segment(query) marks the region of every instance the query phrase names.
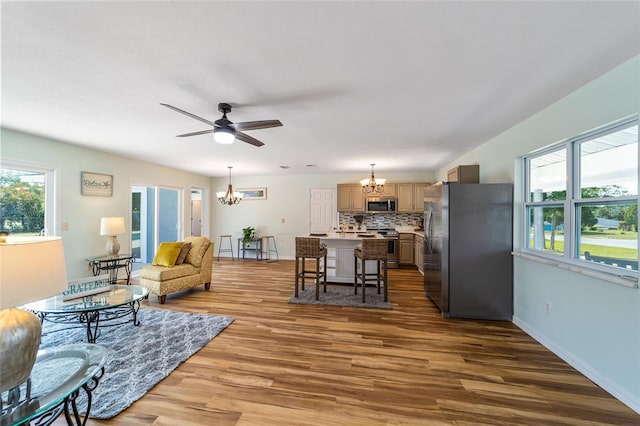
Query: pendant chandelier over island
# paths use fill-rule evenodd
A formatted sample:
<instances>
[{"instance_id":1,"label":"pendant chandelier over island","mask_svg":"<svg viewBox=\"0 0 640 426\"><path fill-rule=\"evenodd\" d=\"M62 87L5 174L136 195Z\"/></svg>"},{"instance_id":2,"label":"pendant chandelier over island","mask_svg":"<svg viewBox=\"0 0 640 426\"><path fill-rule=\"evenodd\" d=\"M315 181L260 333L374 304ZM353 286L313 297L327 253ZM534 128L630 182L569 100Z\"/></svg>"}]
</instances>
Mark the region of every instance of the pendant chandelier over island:
<instances>
[{"instance_id":1,"label":"pendant chandelier over island","mask_svg":"<svg viewBox=\"0 0 640 426\"><path fill-rule=\"evenodd\" d=\"M239 192L234 192L232 187L231 180L231 172L232 166L228 166L229 172L229 182L228 187L226 192L221 191L216 193L217 197L221 204L225 205L229 205L229 206L237 204L241 201L243 197L243 193Z\"/></svg>"},{"instance_id":2,"label":"pendant chandelier over island","mask_svg":"<svg viewBox=\"0 0 640 426\"><path fill-rule=\"evenodd\" d=\"M374 170L375 162L371 164L371 175L369 179L364 179L360 181L362 188L363 193L368 194L375 193L373 192L380 193L384 193L384 185L387 179L376 179L374 174Z\"/></svg>"}]
</instances>

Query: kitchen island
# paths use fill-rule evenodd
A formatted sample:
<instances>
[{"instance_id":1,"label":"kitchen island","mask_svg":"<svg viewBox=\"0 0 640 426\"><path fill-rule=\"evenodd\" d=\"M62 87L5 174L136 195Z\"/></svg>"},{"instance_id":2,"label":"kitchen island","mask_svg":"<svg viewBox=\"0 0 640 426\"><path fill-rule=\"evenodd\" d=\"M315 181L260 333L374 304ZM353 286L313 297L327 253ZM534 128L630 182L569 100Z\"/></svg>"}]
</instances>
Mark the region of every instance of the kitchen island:
<instances>
[{"instance_id":1,"label":"kitchen island","mask_svg":"<svg viewBox=\"0 0 640 426\"><path fill-rule=\"evenodd\" d=\"M353 285L354 281L354 249L364 239L384 239L385 237L376 233L364 232L345 232L343 233L309 234L303 236L319 238L321 242L325 243L328 249L327 256L327 282L334 283L349 283ZM367 273L374 273L377 268L376 261L366 261L366 269ZM358 268L361 266L358 261Z\"/></svg>"}]
</instances>

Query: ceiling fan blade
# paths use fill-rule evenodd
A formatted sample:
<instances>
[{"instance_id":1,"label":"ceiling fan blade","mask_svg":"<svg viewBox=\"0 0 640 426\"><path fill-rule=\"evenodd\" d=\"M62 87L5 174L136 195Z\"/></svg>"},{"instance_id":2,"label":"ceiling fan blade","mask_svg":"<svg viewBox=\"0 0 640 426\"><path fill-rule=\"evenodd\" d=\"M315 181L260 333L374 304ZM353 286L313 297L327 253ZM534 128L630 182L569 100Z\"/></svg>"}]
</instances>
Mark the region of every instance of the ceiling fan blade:
<instances>
[{"instance_id":1,"label":"ceiling fan blade","mask_svg":"<svg viewBox=\"0 0 640 426\"><path fill-rule=\"evenodd\" d=\"M264 143L246 134L239 131L235 132L235 137L240 140L247 143L251 144L257 147L260 147L264 145Z\"/></svg>"},{"instance_id":2,"label":"ceiling fan blade","mask_svg":"<svg viewBox=\"0 0 640 426\"><path fill-rule=\"evenodd\" d=\"M210 129L208 130L200 131L177 135L176 137L186 137L200 135L211 133L215 130L211 129Z\"/></svg>"},{"instance_id":3,"label":"ceiling fan blade","mask_svg":"<svg viewBox=\"0 0 640 426\"><path fill-rule=\"evenodd\" d=\"M198 120L215 127L215 123L211 121L198 116L168 104L162 103L159 104L162 105L173 110Z\"/></svg>"},{"instance_id":4,"label":"ceiling fan blade","mask_svg":"<svg viewBox=\"0 0 640 426\"><path fill-rule=\"evenodd\" d=\"M282 126L282 123L278 120L264 120L260 121L243 122L230 124L235 130L241 131L261 129Z\"/></svg>"}]
</instances>

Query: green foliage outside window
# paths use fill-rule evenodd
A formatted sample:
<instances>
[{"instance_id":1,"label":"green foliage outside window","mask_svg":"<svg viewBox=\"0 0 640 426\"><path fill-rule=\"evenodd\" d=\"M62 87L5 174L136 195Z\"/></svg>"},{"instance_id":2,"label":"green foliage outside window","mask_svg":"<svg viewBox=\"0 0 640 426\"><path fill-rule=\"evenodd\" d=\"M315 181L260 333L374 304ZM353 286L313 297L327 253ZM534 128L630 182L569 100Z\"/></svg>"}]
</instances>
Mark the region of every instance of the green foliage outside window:
<instances>
[{"instance_id":1,"label":"green foliage outside window","mask_svg":"<svg viewBox=\"0 0 640 426\"><path fill-rule=\"evenodd\" d=\"M20 177L9 173L3 173L0 177L0 231L9 232L10 234L21 233L40 233L44 226L45 189L41 184L24 182L21 181Z\"/></svg>"}]
</instances>

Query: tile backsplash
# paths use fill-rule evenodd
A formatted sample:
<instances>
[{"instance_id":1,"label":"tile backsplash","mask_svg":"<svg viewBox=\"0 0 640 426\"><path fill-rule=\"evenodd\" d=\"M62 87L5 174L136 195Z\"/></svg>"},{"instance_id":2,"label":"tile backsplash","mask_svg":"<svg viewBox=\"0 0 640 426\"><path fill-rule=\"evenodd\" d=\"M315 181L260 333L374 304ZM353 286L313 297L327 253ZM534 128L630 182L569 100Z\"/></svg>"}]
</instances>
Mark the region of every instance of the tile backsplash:
<instances>
[{"instance_id":1,"label":"tile backsplash","mask_svg":"<svg viewBox=\"0 0 640 426\"><path fill-rule=\"evenodd\" d=\"M405 213L377 214L355 213L339 213L339 226L352 226L355 230L357 227L355 216L363 216L363 225L367 228L389 228L393 229L397 226L420 226L423 221L423 213Z\"/></svg>"}]
</instances>

